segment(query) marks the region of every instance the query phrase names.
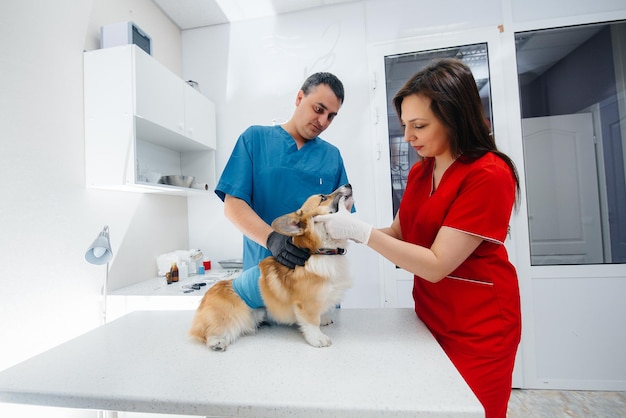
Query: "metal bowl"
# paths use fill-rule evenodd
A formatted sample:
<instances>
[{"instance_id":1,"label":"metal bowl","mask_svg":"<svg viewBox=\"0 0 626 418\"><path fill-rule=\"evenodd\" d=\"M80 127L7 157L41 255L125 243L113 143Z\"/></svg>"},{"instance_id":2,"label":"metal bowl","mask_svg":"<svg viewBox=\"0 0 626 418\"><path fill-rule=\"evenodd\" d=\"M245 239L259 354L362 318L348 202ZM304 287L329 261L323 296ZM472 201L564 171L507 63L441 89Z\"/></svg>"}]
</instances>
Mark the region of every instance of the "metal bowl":
<instances>
[{"instance_id":1,"label":"metal bowl","mask_svg":"<svg viewBox=\"0 0 626 418\"><path fill-rule=\"evenodd\" d=\"M191 176L177 175L169 175L167 176L162 176L158 183L168 185L189 188L192 186L195 177Z\"/></svg>"}]
</instances>

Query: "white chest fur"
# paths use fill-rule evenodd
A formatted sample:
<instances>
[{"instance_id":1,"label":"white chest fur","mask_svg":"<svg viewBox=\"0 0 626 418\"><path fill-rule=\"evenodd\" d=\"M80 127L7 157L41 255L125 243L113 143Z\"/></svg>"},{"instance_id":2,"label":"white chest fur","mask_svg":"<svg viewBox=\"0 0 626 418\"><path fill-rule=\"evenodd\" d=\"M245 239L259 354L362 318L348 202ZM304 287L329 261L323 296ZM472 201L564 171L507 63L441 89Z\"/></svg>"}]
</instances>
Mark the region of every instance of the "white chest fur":
<instances>
[{"instance_id":1,"label":"white chest fur","mask_svg":"<svg viewBox=\"0 0 626 418\"><path fill-rule=\"evenodd\" d=\"M352 281L349 271L349 263L347 258L343 255L312 255L307 262L306 266L307 270L315 274L328 278L328 285L325 289L328 293L326 297L334 303L338 303L347 289L351 287Z\"/></svg>"}]
</instances>

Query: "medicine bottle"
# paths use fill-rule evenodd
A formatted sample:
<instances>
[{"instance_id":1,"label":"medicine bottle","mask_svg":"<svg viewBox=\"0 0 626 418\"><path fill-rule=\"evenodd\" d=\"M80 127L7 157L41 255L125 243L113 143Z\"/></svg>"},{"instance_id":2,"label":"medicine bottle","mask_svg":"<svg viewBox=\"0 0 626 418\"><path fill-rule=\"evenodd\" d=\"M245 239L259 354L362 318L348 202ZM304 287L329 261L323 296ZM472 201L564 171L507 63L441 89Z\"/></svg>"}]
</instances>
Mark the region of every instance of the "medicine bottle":
<instances>
[{"instance_id":1,"label":"medicine bottle","mask_svg":"<svg viewBox=\"0 0 626 418\"><path fill-rule=\"evenodd\" d=\"M171 271L170 269L172 283L173 282L178 282L179 280L179 273L177 265L174 261L171 266Z\"/></svg>"}]
</instances>

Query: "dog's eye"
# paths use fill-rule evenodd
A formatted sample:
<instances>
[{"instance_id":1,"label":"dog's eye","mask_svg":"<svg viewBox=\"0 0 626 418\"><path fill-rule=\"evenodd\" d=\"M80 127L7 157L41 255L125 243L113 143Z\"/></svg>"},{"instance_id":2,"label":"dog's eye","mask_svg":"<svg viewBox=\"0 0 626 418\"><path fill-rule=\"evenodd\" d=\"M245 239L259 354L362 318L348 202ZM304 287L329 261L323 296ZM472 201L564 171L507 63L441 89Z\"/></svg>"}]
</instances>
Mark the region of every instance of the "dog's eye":
<instances>
[{"instance_id":1,"label":"dog's eye","mask_svg":"<svg viewBox=\"0 0 626 418\"><path fill-rule=\"evenodd\" d=\"M320 195L321 202L323 202L327 200L327 196L323 195Z\"/></svg>"}]
</instances>

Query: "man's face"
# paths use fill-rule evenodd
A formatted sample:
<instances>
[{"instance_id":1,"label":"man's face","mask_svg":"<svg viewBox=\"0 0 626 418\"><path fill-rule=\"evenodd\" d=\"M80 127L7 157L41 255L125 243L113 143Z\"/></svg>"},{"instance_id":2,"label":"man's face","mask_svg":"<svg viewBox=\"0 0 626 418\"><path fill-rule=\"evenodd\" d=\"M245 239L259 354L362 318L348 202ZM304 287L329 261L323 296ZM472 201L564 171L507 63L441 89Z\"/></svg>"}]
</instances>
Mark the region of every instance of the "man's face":
<instances>
[{"instance_id":1,"label":"man's face","mask_svg":"<svg viewBox=\"0 0 626 418\"><path fill-rule=\"evenodd\" d=\"M341 102L337 97L329 86L325 84L321 84L310 90L309 94L305 96L302 90L299 91L296 100L296 109L294 113L294 119L296 128L301 137L306 140L312 139L318 136L329 126L341 107Z\"/></svg>"}]
</instances>

